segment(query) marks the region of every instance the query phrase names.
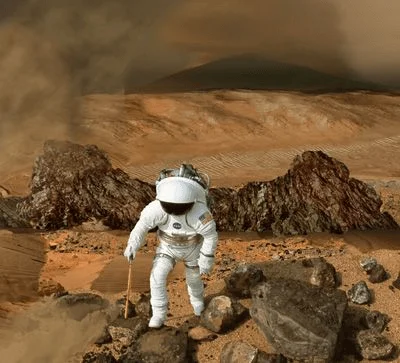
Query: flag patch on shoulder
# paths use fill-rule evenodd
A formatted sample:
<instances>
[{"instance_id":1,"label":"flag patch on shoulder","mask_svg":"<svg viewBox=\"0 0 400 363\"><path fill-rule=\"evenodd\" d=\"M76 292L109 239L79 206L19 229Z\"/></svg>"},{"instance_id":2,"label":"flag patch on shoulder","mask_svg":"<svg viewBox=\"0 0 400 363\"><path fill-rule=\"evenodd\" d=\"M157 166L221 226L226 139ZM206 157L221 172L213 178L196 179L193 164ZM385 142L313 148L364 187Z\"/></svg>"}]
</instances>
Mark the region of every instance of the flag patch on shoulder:
<instances>
[{"instance_id":1,"label":"flag patch on shoulder","mask_svg":"<svg viewBox=\"0 0 400 363\"><path fill-rule=\"evenodd\" d=\"M213 220L213 217L209 211L208 211L204 213L199 217L199 219L203 225L204 225Z\"/></svg>"}]
</instances>

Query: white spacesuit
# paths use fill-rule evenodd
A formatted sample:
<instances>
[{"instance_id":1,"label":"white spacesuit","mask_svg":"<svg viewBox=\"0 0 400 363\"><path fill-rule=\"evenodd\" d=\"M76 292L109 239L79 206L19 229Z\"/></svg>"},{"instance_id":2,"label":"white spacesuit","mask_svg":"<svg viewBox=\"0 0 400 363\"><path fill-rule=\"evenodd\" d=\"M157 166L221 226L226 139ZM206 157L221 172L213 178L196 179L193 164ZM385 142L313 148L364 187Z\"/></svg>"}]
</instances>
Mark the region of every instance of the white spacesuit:
<instances>
[{"instance_id":1,"label":"white spacesuit","mask_svg":"<svg viewBox=\"0 0 400 363\"><path fill-rule=\"evenodd\" d=\"M157 248L150 277L151 303L153 313L149 323L149 327L157 328L163 325L168 310L167 281L168 275L178 261L183 261L185 265L186 281L190 299L195 315L199 316L204 308L204 286L200 275L210 273L214 262L214 255L217 245L218 237L215 222L207 205L207 187L201 185L196 178L188 178L185 172L186 165L184 163L179 170L175 169L174 173L167 175L163 174L156 183L156 199L147 205L141 213L139 220L131 232L124 255L129 259L134 258L137 251L144 243L147 232L153 228L158 227L157 235L160 243ZM189 164L189 171L194 170Z\"/></svg>"}]
</instances>

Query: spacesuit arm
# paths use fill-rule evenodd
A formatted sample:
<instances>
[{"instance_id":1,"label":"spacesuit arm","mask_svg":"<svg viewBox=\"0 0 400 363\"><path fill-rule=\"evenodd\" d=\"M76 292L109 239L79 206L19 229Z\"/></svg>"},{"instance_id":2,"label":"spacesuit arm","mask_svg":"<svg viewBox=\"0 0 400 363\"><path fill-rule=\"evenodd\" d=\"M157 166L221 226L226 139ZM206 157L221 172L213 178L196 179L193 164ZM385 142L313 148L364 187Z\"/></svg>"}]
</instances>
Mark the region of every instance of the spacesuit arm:
<instances>
[{"instance_id":1,"label":"spacesuit arm","mask_svg":"<svg viewBox=\"0 0 400 363\"><path fill-rule=\"evenodd\" d=\"M144 244L146 235L149 231L157 226L162 222L165 217L165 213L163 213L158 201L153 201L144 208L141 213L138 221L135 226L132 230L129 237L127 245L131 247L134 252L138 251Z\"/></svg>"},{"instance_id":2,"label":"spacesuit arm","mask_svg":"<svg viewBox=\"0 0 400 363\"><path fill-rule=\"evenodd\" d=\"M208 209L203 209L200 215L196 219L193 226L197 233L203 236L203 243L201 249L201 253L207 256L214 256L218 241L218 234L216 228L216 224L211 213Z\"/></svg>"}]
</instances>

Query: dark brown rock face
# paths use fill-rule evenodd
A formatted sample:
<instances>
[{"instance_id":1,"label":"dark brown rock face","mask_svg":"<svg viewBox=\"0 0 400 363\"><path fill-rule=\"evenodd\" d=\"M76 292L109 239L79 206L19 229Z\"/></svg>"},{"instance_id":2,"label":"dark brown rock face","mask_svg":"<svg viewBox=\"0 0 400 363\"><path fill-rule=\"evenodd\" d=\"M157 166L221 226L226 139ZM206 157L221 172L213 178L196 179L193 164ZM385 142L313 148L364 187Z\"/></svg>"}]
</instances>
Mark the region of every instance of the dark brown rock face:
<instances>
[{"instance_id":1,"label":"dark brown rock face","mask_svg":"<svg viewBox=\"0 0 400 363\"><path fill-rule=\"evenodd\" d=\"M341 233L351 229L390 229L399 227L393 218L387 213L381 213L380 208L383 203L373 188L358 180L349 177L349 169L341 162L332 158L320 151L306 151L294 159L291 167L285 175L268 182L252 182L237 191L224 190L223 194L229 196L229 200L220 196L221 192L212 189L211 193L215 200L213 212L218 220L220 230L242 231L251 230L260 232L272 229L275 235L294 235L325 231ZM230 213L222 219L218 215L229 209Z\"/></svg>"},{"instance_id":2,"label":"dark brown rock face","mask_svg":"<svg viewBox=\"0 0 400 363\"><path fill-rule=\"evenodd\" d=\"M31 183L31 195L24 201L17 206L22 216L31 221L33 227L41 229L56 229L80 224L92 217L103 220L104 224L113 228L131 229L137 221L141 211L155 196L155 191L153 186L135 179L131 179L126 173L119 169L113 169L105 153L93 145L82 146L68 142L58 141L47 141L44 146L44 154L38 157L35 161Z\"/></svg>"},{"instance_id":3,"label":"dark brown rock face","mask_svg":"<svg viewBox=\"0 0 400 363\"><path fill-rule=\"evenodd\" d=\"M212 211L219 231L262 231L272 230L275 235L292 235L323 231L342 233L350 229L360 229L399 228L397 224L389 214L380 212L382 202L373 188L362 182L349 177L349 171L344 164L319 151L308 151L296 157L286 175L267 182L252 182L237 190L229 188L215 188L210 191ZM19 223L27 219L34 228L45 229L58 229L81 224L93 218L110 228L131 229L135 225L142 209L155 198L155 186L129 177L126 173L119 169L113 169L105 153L92 144L84 146L62 141L47 141L44 146L44 154L36 159L31 184L31 195L17 204L15 214L5 219L4 204L0 198L0 226L15 220Z\"/></svg>"}]
</instances>

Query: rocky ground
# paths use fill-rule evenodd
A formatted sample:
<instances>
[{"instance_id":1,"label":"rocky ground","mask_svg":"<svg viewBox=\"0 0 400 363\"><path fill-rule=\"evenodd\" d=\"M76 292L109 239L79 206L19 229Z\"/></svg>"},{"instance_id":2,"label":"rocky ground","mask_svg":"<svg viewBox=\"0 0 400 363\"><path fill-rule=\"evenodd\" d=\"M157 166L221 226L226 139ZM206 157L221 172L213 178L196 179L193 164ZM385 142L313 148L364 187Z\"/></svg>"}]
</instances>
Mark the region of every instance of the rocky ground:
<instances>
[{"instance_id":1,"label":"rocky ground","mask_svg":"<svg viewBox=\"0 0 400 363\"><path fill-rule=\"evenodd\" d=\"M96 361L114 362L130 355L131 362L162 353L164 361L213 362L270 362L286 361L277 351L289 358L301 350L294 342L308 337L313 354L330 355L336 338L345 348L335 361L399 361L400 330L399 289L399 230L391 230L394 221L400 224L399 143L399 96L359 93L308 95L289 92L216 91L204 93L160 95L91 95L82 100L81 125L74 136L49 124L6 135L0 160L0 225L9 229L0 229L0 354L10 362L41 362ZM136 315L127 321L116 318L121 308L116 302L126 294L128 266L122 255L128 236L128 228L134 223L143 204L154 196L152 184L161 168L178 166L182 161L191 162L202 171L209 173L216 191L214 213L220 224L233 232L220 233L215 270L205 278L208 309L201 319L195 318L188 300L182 265L178 264L169 279L170 310L165 329L147 333L149 275L156 242L152 232L133 265L133 282L131 298ZM42 145L48 138L73 140L83 145L94 144L109 155L109 160L94 147L80 148L75 144L59 154L53 144ZM272 340L267 326L282 321L290 324L293 335L281 330L281 340ZM322 257L336 269L334 293L316 291L312 285L333 283L332 267L315 259ZM241 292L260 276L266 277L258 293L242 296ZM257 263L261 271L248 276L236 269L243 263ZM275 233L320 232L288 237L275 237L268 231L272 229ZM366 273L372 261L359 265L365 257L375 258L378 266ZM338 324L342 319L345 330L344 337L338 337ZM32 225L55 229L50 232L28 229ZM128 351L129 338L141 358ZM261 208L253 208L262 193L265 201ZM271 277L284 279L277 286ZM287 282L290 277L301 282ZM242 232L249 228L259 232ZM240 232L231 227L240 226Z\"/></svg>"},{"instance_id":2,"label":"rocky ground","mask_svg":"<svg viewBox=\"0 0 400 363\"><path fill-rule=\"evenodd\" d=\"M397 323L400 316L400 292L398 283L394 283L400 270L398 242L399 233L381 232L377 235L372 232L350 232L343 235L333 235L326 233L292 237L273 237L267 234L259 235L254 233L222 234L218 248L216 267L210 277L205 277L207 301L222 295L234 299L246 309L252 307L251 297L238 297L227 288L226 279L230 277L237 267L243 263L274 263L276 267L264 267L264 274L310 280L309 271L302 275L292 267L297 263L287 261L304 261L318 257L323 257L336 268L339 278L339 289L346 295L353 285L364 280L372 293L371 301L360 305L348 299L349 308L345 320L353 322L349 329L353 327L367 329L356 320L363 311L379 311L389 316L390 320L383 332L383 336L398 347L400 340L400 329ZM89 231L86 224L85 230L79 229L39 234L46 247L47 259L40 273L40 290L42 295L61 294L65 289L72 293L92 292L112 302L124 297L127 278L127 264L121 256L128 235L126 231ZM221 328L217 318L211 314L208 323L194 317L188 300L182 267L178 264L170 279L169 287L170 309L166 325L178 329L159 332L169 337L178 335L181 348L187 345L187 361L200 362L219 362L221 355L238 354L255 354L255 348L269 354L276 354L276 347L268 341L256 321L246 313L241 318L227 319L227 327ZM16 319L7 327L20 337L17 341L13 340L2 352L10 357L10 362L18 362L17 355L26 360L30 353L29 348L36 342L32 331L26 328L27 320L36 327L35 333L44 338L57 333L62 329L66 337L62 351L55 345L42 347L36 352L38 359L51 356L53 362L65 361L75 355L75 361L81 361L84 351L99 352L110 350L118 358L125 351L123 347L126 330L120 337L114 337L114 341L103 344L91 345L103 332L103 327L111 324L95 314L77 322L68 318L63 328L53 321L57 311L52 306L52 298L43 298L37 303L25 305L3 304L3 312L12 311ZM155 234L150 234L133 268L134 279L142 281L134 285L130 301L135 304L138 318L133 318L131 328L136 327L143 335L147 329L138 323L147 321L146 310L139 301L141 294L147 295L150 265L156 243ZM360 264L361 259L371 256L387 270L389 278L374 284ZM356 342L345 345L346 354L360 358ZM226 346L228 342L241 340L254 347L236 345L232 347ZM397 350L392 350L389 361L399 361ZM267 361L276 362L281 361L282 357L271 355ZM108 275L117 287L109 288L111 282L103 283ZM229 353L229 349L241 347L239 352ZM243 291L243 284L235 280L239 289ZM88 334L76 333L84 327ZM106 266L114 266L114 271L107 271ZM3 342L8 342L12 335L7 335ZM86 362L95 361L89 359L90 355L86 355ZM16 238L27 237L23 233ZM224 362L232 362L226 357ZM367 363L373 360L363 359ZM246 362L252 360L236 360Z\"/></svg>"}]
</instances>

